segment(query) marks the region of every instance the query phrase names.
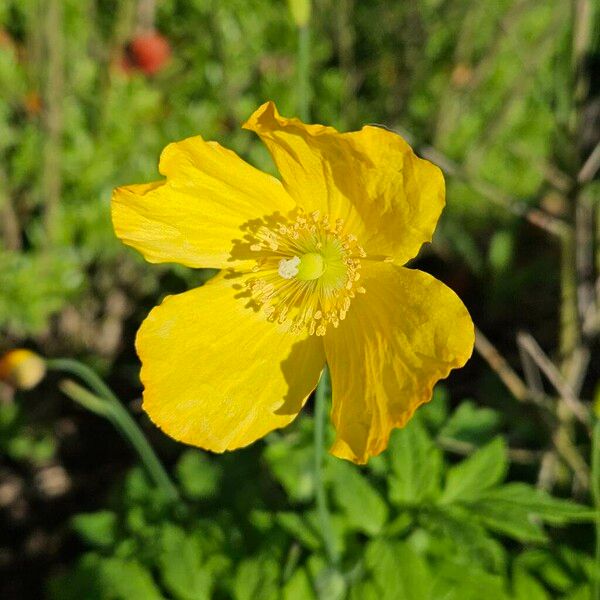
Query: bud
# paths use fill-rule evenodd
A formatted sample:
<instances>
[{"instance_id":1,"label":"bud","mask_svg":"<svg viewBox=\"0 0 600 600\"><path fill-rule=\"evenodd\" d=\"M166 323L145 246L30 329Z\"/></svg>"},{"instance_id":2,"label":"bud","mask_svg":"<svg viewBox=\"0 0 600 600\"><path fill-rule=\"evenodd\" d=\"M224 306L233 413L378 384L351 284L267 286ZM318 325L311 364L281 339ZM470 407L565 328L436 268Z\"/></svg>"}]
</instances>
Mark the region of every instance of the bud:
<instances>
[{"instance_id":1,"label":"bud","mask_svg":"<svg viewBox=\"0 0 600 600\"><path fill-rule=\"evenodd\" d=\"M304 27L308 24L311 14L311 0L288 0L288 3L290 11L291 12L295 22L298 27Z\"/></svg>"},{"instance_id":2,"label":"bud","mask_svg":"<svg viewBox=\"0 0 600 600\"><path fill-rule=\"evenodd\" d=\"M46 373L46 365L44 359L37 354L27 349L17 349L5 353L0 359L0 380L16 388L26 390L31 389L37 385L44 377Z\"/></svg>"}]
</instances>

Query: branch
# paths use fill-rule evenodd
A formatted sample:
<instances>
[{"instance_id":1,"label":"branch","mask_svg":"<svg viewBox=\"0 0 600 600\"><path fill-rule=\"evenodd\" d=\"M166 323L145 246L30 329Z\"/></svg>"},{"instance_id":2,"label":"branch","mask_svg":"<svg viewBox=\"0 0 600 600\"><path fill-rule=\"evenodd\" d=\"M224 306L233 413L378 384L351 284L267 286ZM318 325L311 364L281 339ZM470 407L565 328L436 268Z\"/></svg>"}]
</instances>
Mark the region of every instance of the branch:
<instances>
[{"instance_id":1,"label":"branch","mask_svg":"<svg viewBox=\"0 0 600 600\"><path fill-rule=\"evenodd\" d=\"M571 386L564 378L552 361L546 355L537 342L530 334L524 332L520 332L517 336L517 340L520 346L528 353L548 379L576 418L590 431L590 414L588 409L576 396Z\"/></svg>"},{"instance_id":2,"label":"branch","mask_svg":"<svg viewBox=\"0 0 600 600\"><path fill-rule=\"evenodd\" d=\"M522 201L513 198L486 182L477 179L471 176L460 166L455 163L435 148L429 146L420 148L420 154L425 158L436 164L448 174L467 183L475 190L490 201L517 216L524 218L534 225L560 238L570 231L570 227L566 222L551 215L539 209L530 207Z\"/></svg>"},{"instance_id":3,"label":"branch","mask_svg":"<svg viewBox=\"0 0 600 600\"><path fill-rule=\"evenodd\" d=\"M528 387L512 368L506 360L478 328L476 327L475 348L480 355L497 374L501 380L518 401L525 402L533 398Z\"/></svg>"}]
</instances>

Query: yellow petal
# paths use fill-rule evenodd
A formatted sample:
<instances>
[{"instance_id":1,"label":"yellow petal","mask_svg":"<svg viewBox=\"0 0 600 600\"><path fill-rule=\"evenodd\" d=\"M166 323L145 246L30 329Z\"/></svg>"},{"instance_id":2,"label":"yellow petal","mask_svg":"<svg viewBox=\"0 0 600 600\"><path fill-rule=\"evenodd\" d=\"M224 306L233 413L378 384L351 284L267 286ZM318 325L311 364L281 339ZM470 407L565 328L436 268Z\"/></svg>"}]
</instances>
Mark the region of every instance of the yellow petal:
<instances>
[{"instance_id":1,"label":"yellow petal","mask_svg":"<svg viewBox=\"0 0 600 600\"><path fill-rule=\"evenodd\" d=\"M431 240L438 219L444 205L445 191L443 177L438 167L416 156L401 136L379 127L366 126L361 131L341 134L333 128L319 125L306 125L297 119L282 118L273 103L266 103L257 110L243 127L255 131L266 144L279 170L286 188L297 203L309 211L319 210L329 215L332 222L339 218L344 219L346 232L356 235L360 243L371 256L392 256L399 265L415 256L423 243Z\"/></svg>"},{"instance_id":2,"label":"yellow petal","mask_svg":"<svg viewBox=\"0 0 600 600\"><path fill-rule=\"evenodd\" d=\"M293 420L316 385L324 363L323 341L315 337L308 338L283 332L279 325L267 322L262 314L247 306L248 299L240 296L239 279L226 274L218 276L202 287L165 299L161 305L152 310L140 329L136 342L136 348L142 362L141 378L144 385L143 406L154 423L175 439L217 452L245 446L274 429L285 426Z\"/></svg>"},{"instance_id":3,"label":"yellow petal","mask_svg":"<svg viewBox=\"0 0 600 600\"><path fill-rule=\"evenodd\" d=\"M330 451L336 456L362 463L386 449L391 429L405 425L419 405L430 400L434 383L448 375L451 369L463 366L471 355L474 342L474 326L467 310L453 291L428 274L388 264L364 261L362 280L366 293L355 298L345 320L325 336L325 350L332 377L333 401L332 419L336 430L336 440Z\"/></svg>"},{"instance_id":4,"label":"yellow petal","mask_svg":"<svg viewBox=\"0 0 600 600\"><path fill-rule=\"evenodd\" d=\"M240 229L246 222L277 212L287 213L296 206L277 179L254 168L242 160L234 153L213 142L206 142L198 136L168 145L161 155L159 171L166 176L166 181L120 187L113 192L112 205L112 219L117 236L124 242L140 251L150 263L176 262L192 267L206 267L221 268L236 265L230 256L234 241L242 239L243 235Z\"/></svg>"}]
</instances>

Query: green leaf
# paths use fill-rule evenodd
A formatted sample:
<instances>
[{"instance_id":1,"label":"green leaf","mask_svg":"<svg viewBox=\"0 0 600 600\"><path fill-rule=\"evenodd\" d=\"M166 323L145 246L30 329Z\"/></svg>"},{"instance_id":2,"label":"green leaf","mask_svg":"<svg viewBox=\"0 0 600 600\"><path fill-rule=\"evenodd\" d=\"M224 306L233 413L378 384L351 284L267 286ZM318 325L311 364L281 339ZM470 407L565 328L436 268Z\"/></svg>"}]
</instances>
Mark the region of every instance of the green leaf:
<instances>
[{"instance_id":1,"label":"green leaf","mask_svg":"<svg viewBox=\"0 0 600 600\"><path fill-rule=\"evenodd\" d=\"M572 588L574 581L569 569L554 553L547 549L536 549L527 551L518 556L515 562L515 567L524 568L529 572L536 575L546 586L558 592L566 592ZM571 553L572 549L567 549Z\"/></svg>"},{"instance_id":2,"label":"green leaf","mask_svg":"<svg viewBox=\"0 0 600 600\"><path fill-rule=\"evenodd\" d=\"M233 596L234 600L279 600L279 567L276 561L272 559L258 556L260 557L245 559L238 566L233 584Z\"/></svg>"},{"instance_id":3,"label":"green leaf","mask_svg":"<svg viewBox=\"0 0 600 600\"><path fill-rule=\"evenodd\" d=\"M433 579L425 561L406 544L399 542L392 542L378 538L368 544L365 554L365 566L372 578L379 592L379 600L428 600L431 596Z\"/></svg>"},{"instance_id":4,"label":"green leaf","mask_svg":"<svg viewBox=\"0 0 600 600\"><path fill-rule=\"evenodd\" d=\"M513 572L513 589L515 600L551 600L549 595L541 583L536 578L523 568L516 566Z\"/></svg>"},{"instance_id":5,"label":"green leaf","mask_svg":"<svg viewBox=\"0 0 600 600\"><path fill-rule=\"evenodd\" d=\"M471 401L467 400L462 402L439 433L439 437L448 438L480 445L482 441L486 441L498 431L501 421L501 417L498 412L488 408L482 408L478 407Z\"/></svg>"},{"instance_id":6,"label":"green leaf","mask_svg":"<svg viewBox=\"0 0 600 600\"><path fill-rule=\"evenodd\" d=\"M291 500L296 501L303 501L310 500L314 493L314 450L312 444L312 420L304 418L300 424L301 430L284 436L273 434L267 438L268 445L265 449L263 455L267 462L273 475L283 487Z\"/></svg>"},{"instance_id":7,"label":"green leaf","mask_svg":"<svg viewBox=\"0 0 600 600\"><path fill-rule=\"evenodd\" d=\"M583 505L578 504L570 500L554 498L544 491L524 483L514 482L486 492L481 495L481 500L496 505L523 510L532 515L537 516L550 523L559 524L582 521L593 521L597 515L595 511Z\"/></svg>"},{"instance_id":8,"label":"green leaf","mask_svg":"<svg viewBox=\"0 0 600 600\"><path fill-rule=\"evenodd\" d=\"M505 444L501 437L497 437L491 442L448 470L445 486L440 501L447 504L459 501L468 501L478 498L484 491L504 480L508 467L508 456Z\"/></svg>"},{"instance_id":9,"label":"green leaf","mask_svg":"<svg viewBox=\"0 0 600 600\"><path fill-rule=\"evenodd\" d=\"M315 531L311 524L301 517L298 513L288 512L281 512L276 515L276 522L301 544L310 550L315 550L321 547L321 539L317 531Z\"/></svg>"},{"instance_id":10,"label":"green leaf","mask_svg":"<svg viewBox=\"0 0 600 600\"><path fill-rule=\"evenodd\" d=\"M214 497L218 491L222 473L218 466L209 459L207 455L200 451L196 450L188 450L183 452L176 466L176 472L182 488L185 495L192 499L205 499Z\"/></svg>"},{"instance_id":11,"label":"green leaf","mask_svg":"<svg viewBox=\"0 0 600 600\"><path fill-rule=\"evenodd\" d=\"M427 428L431 431L437 432L448 419L449 405L450 396L447 387L442 384L437 384L433 391L432 399L419 408L420 417Z\"/></svg>"},{"instance_id":12,"label":"green leaf","mask_svg":"<svg viewBox=\"0 0 600 600\"><path fill-rule=\"evenodd\" d=\"M389 458L393 472L389 480L389 490L390 500L397 505L416 505L426 501L432 501L439 495L442 464L442 454L428 435L424 427L417 418L413 418L405 428L392 432L387 454Z\"/></svg>"},{"instance_id":13,"label":"green leaf","mask_svg":"<svg viewBox=\"0 0 600 600\"><path fill-rule=\"evenodd\" d=\"M380 532L388 517L388 507L380 494L359 471L357 467L342 461L334 461L330 466L328 472L332 486L333 497L335 502L344 513L350 526L369 535L374 535Z\"/></svg>"},{"instance_id":14,"label":"green leaf","mask_svg":"<svg viewBox=\"0 0 600 600\"><path fill-rule=\"evenodd\" d=\"M532 520L530 512L517 506L512 506L502 503L498 503L491 501L486 502L477 502L470 505L473 516L488 528L496 532L507 536L522 542L545 542L547 537L541 526Z\"/></svg>"},{"instance_id":15,"label":"green leaf","mask_svg":"<svg viewBox=\"0 0 600 600\"><path fill-rule=\"evenodd\" d=\"M431 596L431 600L483 600L509 600L504 590L504 580L499 576L490 574L472 565L465 565L454 561L449 557L445 561L437 565L435 570L436 578Z\"/></svg>"},{"instance_id":16,"label":"green leaf","mask_svg":"<svg viewBox=\"0 0 600 600\"><path fill-rule=\"evenodd\" d=\"M514 238L512 232L505 230L494 233L489 243L488 254L488 260L493 270L499 273L504 272L511 264L514 254Z\"/></svg>"},{"instance_id":17,"label":"green leaf","mask_svg":"<svg viewBox=\"0 0 600 600\"><path fill-rule=\"evenodd\" d=\"M93 553L84 555L73 572L55 579L50 584L50 597L58 600L126 600L164 600L149 571L137 561L112 557L105 558Z\"/></svg>"},{"instance_id":18,"label":"green leaf","mask_svg":"<svg viewBox=\"0 0 600 600\"><path fill-rule=\"evenodd\" d=\"M117 536L117 518L116 514L110 511L97 511L99 512L81 514L74 516L71 520L71 528L88 544L100 548L107 548L111 546L116 542Z\"/></svg>"},{"instance_id":19,"label":"green leaf","mask_svg":"<svg viewBox=\"0 0 600 600\"><path fill-rule=\"evenodd\" d=\"M452 546L452 551L472 565L479 565L485 569L497 572L502 570L506 561L506 553L501 545L494 539L490 535L483 525L476 519L474 519L469 509L458 506L450 506L446 507L440 507L420 515L420 523L433 533L435 539L440 541L445 538Z\"/></svg>"},{"instance_id":20,"label":"green leaf","mask_svg":"<svg viewBox=\"0 0 600 600\"><path fill-rule=\"evenodd\" d=\"M183 529L175 525L168 523L162 526L160 542L161 550L159 557L159 567L162 582L166 589L178 600L210 600L213 584L213 577L209 570L203 565L203 559L200 541L195 535L187 535Z\"/></svg>"},{"instance_id":21,"label":"green leaf","mask_svg":"<svg viewBox=\"0 0 600 600\"><path fill-rule=\"evenodd\" d=\"M330 600L343 600L346 596L347 587L344 577L340 572L333 568L325 568L320 571L315 579L315 585L318 598Z\"/></svg>"},{"instance_id":22,"label":"green leaf","mask_svg":"<svg viewBox=\"0 0 600 600\"><path fill-rule=\"evenodd\" d=\"M298 568L292 575L283 588L283 600L317 600L317 599L308 575L305 568Z\"/></svg>"},{"instance_id":23,"label":"green leaf","mask_svg":"<svg viewBox=\"0 0 600 600\"><path fill-rule=\"evenodd\" d=\"M349 600L382 600L377 586L372 581L368 580L366 581L362 581L352 585L349 596Z\"/></svg>"}]
</instances>

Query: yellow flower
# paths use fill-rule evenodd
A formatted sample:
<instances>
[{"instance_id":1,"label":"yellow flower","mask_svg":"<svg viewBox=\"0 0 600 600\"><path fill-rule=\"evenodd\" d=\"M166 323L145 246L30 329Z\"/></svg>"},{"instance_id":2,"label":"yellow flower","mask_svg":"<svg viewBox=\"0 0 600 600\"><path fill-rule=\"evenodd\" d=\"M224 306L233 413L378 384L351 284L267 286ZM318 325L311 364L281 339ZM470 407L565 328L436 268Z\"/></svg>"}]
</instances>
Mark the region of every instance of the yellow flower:
<instances>
[{"instance_id":1,"label":"yellow flower","mask_svg":"<svg viewBox=\"0 0 600 600\"><path fill-rule=\"evenodd\" d=\"M166 180L118 188L113 194L112 217L117 235L153 263L176 262L192 267L213 267L223 271L203 287L169 297L152 310L137 334L136 347L142 362L145 410L156 424L175 439L217 452L243 447L295 419L316 384L326 361L331 371L333 395L332 420L337 434L331 453L361 464L386 448L391 429L403 426L418 406L430 399L434 383L465 363L471 355L475 334L470 316L454 292L426 273L401 267L430 239L444 204L444 180L438 167L417 157L401 137L382 128L366 126L361 131L341 134L332 128L281 117L270 101L259 108L243 126L259 135L268 148L281 175L281 181L250 166L231 151L197 136L168 145L161 155L159 170Z\"/></svg>"},{"instance_id":2,"label":"yellow flower","mask_svg":"<svg viewBox=\"0 0 600 600\"><path fill-rule=\"evenodd\" d=\"M16 388L26 390L31 389L37 385L45 376L46 372L46 365L44 359L37 354L27 349L16 349L6 352L0 359L0 380Z\"/></svg>"}]
</instances>

